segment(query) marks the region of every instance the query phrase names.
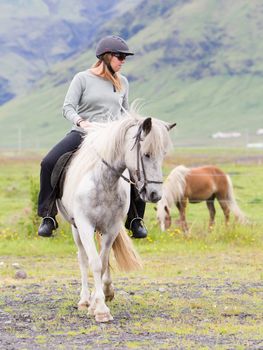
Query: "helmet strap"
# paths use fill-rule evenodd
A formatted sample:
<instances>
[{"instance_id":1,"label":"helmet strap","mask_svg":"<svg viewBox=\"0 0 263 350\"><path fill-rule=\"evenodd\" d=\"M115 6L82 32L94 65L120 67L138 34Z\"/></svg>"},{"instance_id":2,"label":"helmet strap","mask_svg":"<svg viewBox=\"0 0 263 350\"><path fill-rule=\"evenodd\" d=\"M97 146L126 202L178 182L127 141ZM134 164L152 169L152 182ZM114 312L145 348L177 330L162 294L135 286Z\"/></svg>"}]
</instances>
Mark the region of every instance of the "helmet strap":
<instances>
[{"instance_id":1,"label":"helmet strap","mask_svg":"<svg viewBox=\"0 0 263 350\"><path fill-rule=\"evenodd\" d=\"M112 75L114 76L116 72L113 70L110 64L111 63L107 63L105 62L106 65Z\"/></svg>"},{"instance_id":2,"label":"helmet strap","mask_svg":"<svg viewBox=\"0 0 263 350\"><path fill-rule=\"evenodd\" d=\"M106 61L103 56L104 55L101 55L100 60L104 62L104 63L107 67L111 74L114 76L116 72L113 70L109 62L106 62Z\"/></svg>"}]
</instances>

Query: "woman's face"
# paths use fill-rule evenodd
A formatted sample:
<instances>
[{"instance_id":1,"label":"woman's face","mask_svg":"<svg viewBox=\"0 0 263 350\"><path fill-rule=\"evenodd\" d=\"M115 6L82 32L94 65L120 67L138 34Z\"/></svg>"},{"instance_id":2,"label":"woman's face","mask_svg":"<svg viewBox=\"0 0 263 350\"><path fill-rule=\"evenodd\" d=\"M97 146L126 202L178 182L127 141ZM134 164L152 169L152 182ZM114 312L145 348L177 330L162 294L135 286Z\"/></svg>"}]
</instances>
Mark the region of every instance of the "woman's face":
<instances>
[{"instance_id":1,"label":"woman's face","mask_svg":"<svg viewBox=\"0 0 263 350\"><path fill-rule=\"evenodd\" d=\"M110 64L115 73L116 72L120 71L121 68L124 63L125 63L126 55L122 53L112 53L111 56Z\"/></svg>"}]
</instances>

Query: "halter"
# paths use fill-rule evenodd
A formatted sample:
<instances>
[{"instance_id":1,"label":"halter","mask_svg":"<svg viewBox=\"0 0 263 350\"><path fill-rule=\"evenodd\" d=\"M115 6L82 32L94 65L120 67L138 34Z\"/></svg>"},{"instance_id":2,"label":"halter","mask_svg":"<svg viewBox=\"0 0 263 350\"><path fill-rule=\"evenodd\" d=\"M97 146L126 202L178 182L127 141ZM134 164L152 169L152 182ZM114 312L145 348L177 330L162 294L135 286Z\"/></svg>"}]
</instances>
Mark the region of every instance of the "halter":
<instances>
[{"instance_id":1,"label":"halter","mask_svg":"<svg viewBox=\"0 0 263 350\"><path fill-rule=\"evenodd\" d=\"M134 137L135 141L131 149L132 151L136 145L137 147L137 152L136 150L137 158L137 166L136 173L138 181L138 182L142 182L141 180L140 171L140 161L141 163L142 171L143 175L143 184L141 188L138 188L135 182L126 177L109 164L109 163L102 158L102 162L114 172L117 174L127 182L135 186L139 193L141 193L145 190L147 185L151 183L157 184L161 184L164 182L162 181L148 180L146 174L145 168L142 155L141 154L141 146L140 142L142 141L141 136L142 129L142 125L140 125L138 129L137 133Z\"/></svg>"}]
</instances>

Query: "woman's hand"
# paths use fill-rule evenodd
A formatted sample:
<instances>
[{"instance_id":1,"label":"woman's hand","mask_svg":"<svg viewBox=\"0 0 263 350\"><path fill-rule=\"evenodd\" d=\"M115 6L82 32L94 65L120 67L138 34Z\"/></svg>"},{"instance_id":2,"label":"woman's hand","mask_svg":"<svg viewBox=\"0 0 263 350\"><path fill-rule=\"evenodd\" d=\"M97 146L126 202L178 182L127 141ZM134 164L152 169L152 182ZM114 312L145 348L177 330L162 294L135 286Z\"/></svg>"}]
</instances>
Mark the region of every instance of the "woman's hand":
<instances>
[{"instance_id":1,"label":"woman's hand","mask_svg":"<svg viewBox=\"0 0 263 350\"><path fill-rule=\"evenodd\" d=\"M91 127L91 122L90 122L87 120L82 120L80 121L79 122L79 126L84 129L87 128Z\"/></svg>"}]
</instances>

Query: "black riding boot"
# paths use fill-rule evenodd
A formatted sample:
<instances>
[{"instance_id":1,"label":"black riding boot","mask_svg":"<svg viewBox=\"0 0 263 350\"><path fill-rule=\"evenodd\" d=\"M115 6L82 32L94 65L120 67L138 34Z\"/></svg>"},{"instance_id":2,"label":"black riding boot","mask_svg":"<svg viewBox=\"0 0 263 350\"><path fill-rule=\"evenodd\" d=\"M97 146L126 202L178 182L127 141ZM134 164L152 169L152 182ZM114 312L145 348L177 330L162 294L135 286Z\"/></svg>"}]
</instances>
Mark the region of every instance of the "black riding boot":
<instances>
[{"instance_id":1,"label":"black riding boot","mask_svg":"<svg viewBox=\"0 0 263 350\"><path fill-rule=\"evenodd\" d=\"M44 237L48 237L52 236L53 230L57 229L58 225L58 224L55 218L54 218L50 216L46 216L48 217L44 217L38 229L38 235Z\"/></svg>"},{"instance_id":2,"label":"black riding boot","mask_svg":"<svg viewBox=\"0 0 263 350\"><path fill-rule=\"evenodd\" d=\"M125 226L125 227L131 231L132 231L132 237L135 238L144 238L146 237L148 232L147 231L146 227L144 225L143 220L145 209L145 203L139 196L137 192L137 191L133 185L131 185L131 192L130 205Z\"/></svg>"}]
</instances>

